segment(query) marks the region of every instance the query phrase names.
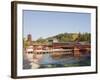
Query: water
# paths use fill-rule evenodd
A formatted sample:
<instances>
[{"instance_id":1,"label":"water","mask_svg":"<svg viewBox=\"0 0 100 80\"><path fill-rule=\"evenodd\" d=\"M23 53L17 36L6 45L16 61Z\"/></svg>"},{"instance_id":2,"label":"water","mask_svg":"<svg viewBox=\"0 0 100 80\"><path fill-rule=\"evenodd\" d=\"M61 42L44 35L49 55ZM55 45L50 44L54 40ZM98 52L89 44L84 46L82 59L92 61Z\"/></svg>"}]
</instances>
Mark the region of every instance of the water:
<instances>
[{"instance_id":1,"label":"water","mask_svg":"<svg viewBox=\"0 0 100 80\"><path fill-rule=\"evenodd\" d=\"M48 67L52 68L55 67L53 68L58 67L68 67L81 66L90 66L90 56L84 56L83 58L83 56L79 58L71 57L73 56L61 58L57 59L55 59L49 54L44 54L43 57L39 63L41 66L40 68L50 68Z\"/></svg>"},{"instance_id":2,"label":"water","mask_svg":"<svg viewBox=\"0 0 100 80\"><path fill-rule=\"evenodd\" d=\"M90 66L91 64L90 65L91 61L90 56L89 55L80 57L81 58L77 58L73 56L66 57L57 59L55 59L50 55L52 54L43 54L43 56L41 60L40 60L38 64L41 66L38 68L50 68L63 67L69 67L82 66ZM24 69L28 69L29 68L30 70L31 67L29 63L29 62L24 60Z\"/></svg>"}]
</instances>

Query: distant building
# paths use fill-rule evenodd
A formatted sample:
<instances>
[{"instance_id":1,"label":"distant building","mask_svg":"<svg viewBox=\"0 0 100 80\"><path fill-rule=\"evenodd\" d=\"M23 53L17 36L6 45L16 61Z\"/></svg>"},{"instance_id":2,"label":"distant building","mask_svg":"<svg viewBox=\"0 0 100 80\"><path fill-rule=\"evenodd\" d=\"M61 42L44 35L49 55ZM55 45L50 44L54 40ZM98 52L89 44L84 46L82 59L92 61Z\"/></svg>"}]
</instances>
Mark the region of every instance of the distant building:
<instances>
[{"instance_id":1,"label":"distant building","mask_svg":"<svg viewBox=\"0 0 100 80\"><path fill-rule=\"evenodd\" d=\"M27 42L29 46L32 45L33 45L32 39L32 35L30 34L28 34L27 37Z\"/></svg>"},{"instance_id":2,"label":"distant building","mask_svg":"<svg viewBox=\"0 0 100 80\"><path fill-rule=\"evenodd\" d=\"M27 39L28 41L32 41L32 37L31 34L28 34Z\"/></svg>"},{"instance_id":3,"label":"distant building","mask_svg":"<svg viewBox=\"0 0 100 80\"><path fill-rule=\"evenodd\" d=\"M55 37L53 40L53 43L59 42Z\"/></svg>"},{"instance_id":4,"label":"distant building","mask_svg":"<svg viewBox=\"0 0 100 80\"><path fill-rule=\"evenodd\" d=\"M51 45L53 44L53 40L48 40L48 44Z\"/></svg>"}]
</instances>

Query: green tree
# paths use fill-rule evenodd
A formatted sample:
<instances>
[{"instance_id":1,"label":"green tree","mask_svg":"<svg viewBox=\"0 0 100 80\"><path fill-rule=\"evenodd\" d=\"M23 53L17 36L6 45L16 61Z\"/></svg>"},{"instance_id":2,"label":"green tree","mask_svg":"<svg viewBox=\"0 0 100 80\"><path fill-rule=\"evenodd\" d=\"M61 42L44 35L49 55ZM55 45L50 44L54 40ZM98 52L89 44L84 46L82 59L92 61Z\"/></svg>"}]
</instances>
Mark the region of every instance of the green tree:
<instances>
[{"instance_id":1,"label":"green tree","mask_svg":"<svg viewBox=\"0 0 100 80\"><path fill-rule=\"evenodd\" d=\"M35 41L38 43L47 43L47 40L42 38L42 37L39 38Z\"/></svg>"}]
</instances>

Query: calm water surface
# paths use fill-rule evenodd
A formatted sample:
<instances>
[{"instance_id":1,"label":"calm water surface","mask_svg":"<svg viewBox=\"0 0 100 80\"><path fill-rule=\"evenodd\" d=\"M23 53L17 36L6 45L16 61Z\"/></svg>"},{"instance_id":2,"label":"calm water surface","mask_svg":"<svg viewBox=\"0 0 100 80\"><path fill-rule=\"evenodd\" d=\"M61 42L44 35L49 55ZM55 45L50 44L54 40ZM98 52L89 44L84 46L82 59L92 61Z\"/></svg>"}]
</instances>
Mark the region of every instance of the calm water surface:
<instances>
[{"instance_id":1,"label":"calm water surface","mask_svg":"<svg viewBox=\"0 0 100 80\"><path fill-rule=\"evenodd\" d=\"M91 61L89 54L88 56L86 56L78 58L73 57L69 56L71 57L67 57L56 59L55 59L50 55L52 54L43 54L43 56L41 60L39 62L40 68L49 68L62 67L69 67L82 66L90 66L91 64L90 65ZM30 69L31 67L30 62L28 62L28 61L24 59L24 63L23 66L24 64L24 69Z\"/></svg>"},{"instance_id":2,"label":"calm water surface","mask_svg":"<svg viewBox=\"0 0 100 80\"><path fill-rule=\"evenodd\" d=\"M63 58L55 59L49 54L44 54L43 57L39 63L40 64L42 68L49 67L66 67L71 66L69 67L73 66L71 67L76 66L90 66L90 56L81 57L79 58L71 57L67 57Z\"/></svg>"}]
</instances>

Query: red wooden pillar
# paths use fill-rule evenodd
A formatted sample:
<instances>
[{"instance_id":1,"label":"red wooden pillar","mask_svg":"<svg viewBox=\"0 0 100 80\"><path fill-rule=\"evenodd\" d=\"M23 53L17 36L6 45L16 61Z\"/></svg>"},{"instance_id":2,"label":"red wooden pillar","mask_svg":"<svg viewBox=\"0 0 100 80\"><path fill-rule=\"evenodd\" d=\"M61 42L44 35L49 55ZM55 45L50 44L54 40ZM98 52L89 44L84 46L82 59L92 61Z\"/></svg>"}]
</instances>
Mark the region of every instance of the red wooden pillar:
<instances>
[{"instance_id":1,"label":"red wooden pillar","mask_svg":"<svg viewBox=\"0 0 100 80\"><path fill-rule=\"evenodd\" d=\"M80 57L80 48L79 48L75 46L74 49L74 57Z\"/></svg>"}]
</instances>

